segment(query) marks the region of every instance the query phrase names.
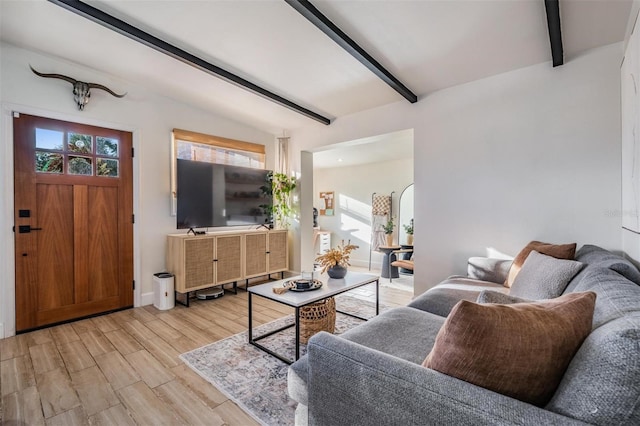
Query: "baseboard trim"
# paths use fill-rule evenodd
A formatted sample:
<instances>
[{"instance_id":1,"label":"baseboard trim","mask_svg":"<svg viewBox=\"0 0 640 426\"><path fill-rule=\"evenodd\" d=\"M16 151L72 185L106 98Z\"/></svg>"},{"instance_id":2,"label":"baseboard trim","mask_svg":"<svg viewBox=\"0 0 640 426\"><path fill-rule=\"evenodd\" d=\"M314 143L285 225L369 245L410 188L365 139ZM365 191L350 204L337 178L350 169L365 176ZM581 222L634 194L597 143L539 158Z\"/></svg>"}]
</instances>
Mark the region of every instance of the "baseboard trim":
<instances>
[{"instance_id":1,"label":"baseboard trim","mask_svg":"<svg viewBox=\"0 0 640 426\"><path fill-rule=\"evenodd\" d=\"M154 294L153 292L149 292L147 293L142 293L141 295L140 306L144 306L153 304L154 298Z\"/></svg>"},{"instance_id":2,"label":"baseboard trim","mask_svg":"<svg viewBox=\"0 0 640 426\"><path fill-rule=\"evenodd\" d=\"M369 265L368 261L358 260L352 260L351 262L352 266L363 268L367 268L370 266ZM382 262L372 261L371 264L371 271L379 271L382 266Z\"/></svg>"}]
</instances>

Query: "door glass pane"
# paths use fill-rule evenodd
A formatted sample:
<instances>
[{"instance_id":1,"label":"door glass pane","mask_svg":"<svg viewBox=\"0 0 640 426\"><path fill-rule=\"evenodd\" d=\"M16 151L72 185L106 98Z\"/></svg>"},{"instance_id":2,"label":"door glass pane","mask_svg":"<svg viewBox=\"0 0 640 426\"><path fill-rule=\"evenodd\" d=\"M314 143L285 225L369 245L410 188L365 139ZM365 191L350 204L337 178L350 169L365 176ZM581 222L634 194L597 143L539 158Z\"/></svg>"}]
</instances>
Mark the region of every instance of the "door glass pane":
<instances>
[{"instance_id":1,"label":"door glass pane","mask_svg":"<svg viewBox=\"0 0 640 426\"><path fill-rule=\"evenodd\" d=\"M119 173L118 168L119 164L118 160L112 159L98 158L96 161L96 176L118 177Z\"/></svg>"},{"instance_id":2,"label":"door glass pane","mask_svg":"<svg viewBox=\"0 0 640 426\"><path fill-rule=\"evenodd\" d=\"M36 161L36 172L47 173L63 173L63 155L61 154L39 151L35 151Z\"/></svg>"},{"instance_id":3,"label":"door glass pane","mask_svg":"<svg viewBox=\"0 0 640 426\"><path fill-rule=\"evenodd\" d=\"M93 175L92 158L83 157L69 156L69 160L68 173L74 175Z\"/></svg>"},{"instance_id":4,"label":"door glass pane","mask_svg":"<svg viewBox=\"0 0 640 426\"><path fill-rule=\"evenodd\" d=\"M62 150L64 141L64 132L46 129L36 128L36 148L40 148L54 150Z\"/></svg>"},{"instance_id":5,"label":"door glass pane","mask_svg":"<svg viewBox=\"0 0 640 426\"><path fill-rule=\"evenodd\" d=\"M85 153L90 154L92 151L92 136L74 133L69 133L68 148L69 151L79 153Z\"/></svg>"},{"instance_id":6,"label":"door glass pane","mask_svg":"<svg viewBox=\"0 0 640 426\"><path fill-rule=\"evenodd\" d=\"M118 157L118 153L119 141L116 139L96 136L96 154L99 155L114 157Z\"/></svg>"}]
</instances>

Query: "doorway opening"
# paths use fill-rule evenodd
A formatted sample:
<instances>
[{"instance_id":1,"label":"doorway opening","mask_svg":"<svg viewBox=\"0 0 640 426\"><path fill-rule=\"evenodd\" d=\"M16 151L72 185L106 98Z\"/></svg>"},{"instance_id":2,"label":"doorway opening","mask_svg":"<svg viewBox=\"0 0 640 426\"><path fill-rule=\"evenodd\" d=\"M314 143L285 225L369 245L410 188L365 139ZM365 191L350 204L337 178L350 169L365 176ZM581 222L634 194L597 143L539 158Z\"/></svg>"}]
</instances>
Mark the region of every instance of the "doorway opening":
<instances>
[{"instance_id":1,"label":"doorway opening","mask_svg":"<svg viewBox=\"0 0 640 426\"><path fill-rule=\"evenodd\" d=\"M381 231L372 211L373 199L378 193L391 197L389 216L394 222L392 245L400 249L407 244L406 228L413 217L413 199L410 203L407 194L401 206L401 193L414 182L414 167L413 152L414 138L412 129L400 131L322 147L313 151L313 205L318 213L314 234L321 235L313 239L313 252L315 256L326 248L349 242L360 247L350 255L353 270L369 271L382 275L381 284L413 291L413 280L412 275L393 267L390 275L384 261L385 255L375 243L375 233ZM327 208L328 197L332 204ZM393 254L399 258L406 255Z\"/></svg>"}]
</instances>

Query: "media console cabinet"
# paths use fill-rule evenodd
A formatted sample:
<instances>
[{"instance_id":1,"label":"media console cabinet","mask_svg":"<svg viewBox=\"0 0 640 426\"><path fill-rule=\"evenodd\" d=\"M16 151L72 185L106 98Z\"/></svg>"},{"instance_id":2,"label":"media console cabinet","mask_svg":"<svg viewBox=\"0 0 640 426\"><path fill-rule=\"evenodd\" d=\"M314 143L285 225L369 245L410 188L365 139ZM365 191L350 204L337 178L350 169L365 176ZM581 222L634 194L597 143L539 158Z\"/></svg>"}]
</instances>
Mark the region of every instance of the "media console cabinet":
<instances>
[{"instance_id":1,"label":"media console cabinet","mask_svg":"<svg viewBox=\"0 0 640 426\"><path fill-rule=\"evenodd\" d=\"M281 279L288 268L288 239L287 230L274 230L264 231L249 230L245 231L223 231L213 232L202 235L172 234L167 236L166 267L175 277L175 291L185 296L187 307L189 303L189 293L206 288L232 283L236 287L238 281L246 280L247 286L249 278L281 273Z\"/></svg>"}]
</instances>

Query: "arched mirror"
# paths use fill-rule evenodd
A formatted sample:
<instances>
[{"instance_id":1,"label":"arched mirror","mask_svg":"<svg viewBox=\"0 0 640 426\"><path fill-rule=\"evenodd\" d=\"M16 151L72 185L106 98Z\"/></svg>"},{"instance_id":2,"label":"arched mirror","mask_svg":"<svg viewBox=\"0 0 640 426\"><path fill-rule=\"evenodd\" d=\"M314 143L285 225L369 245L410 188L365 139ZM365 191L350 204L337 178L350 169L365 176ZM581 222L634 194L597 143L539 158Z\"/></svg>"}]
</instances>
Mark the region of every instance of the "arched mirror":
<instances>
[{"instance_id":1,"label":"arched mirror","mask_svg":"<svg viewBox=\"0 0 640 426\"><path fill-rule=\"evenodd\" d=\"M399 244L406 245L413 245L413 230L414 208L414 184L412 183L405 188L401 194L399 201L399 219L398 226ZM410 234L406 231L409 226L410 228Z\"/></svg>"}]
</instances>

